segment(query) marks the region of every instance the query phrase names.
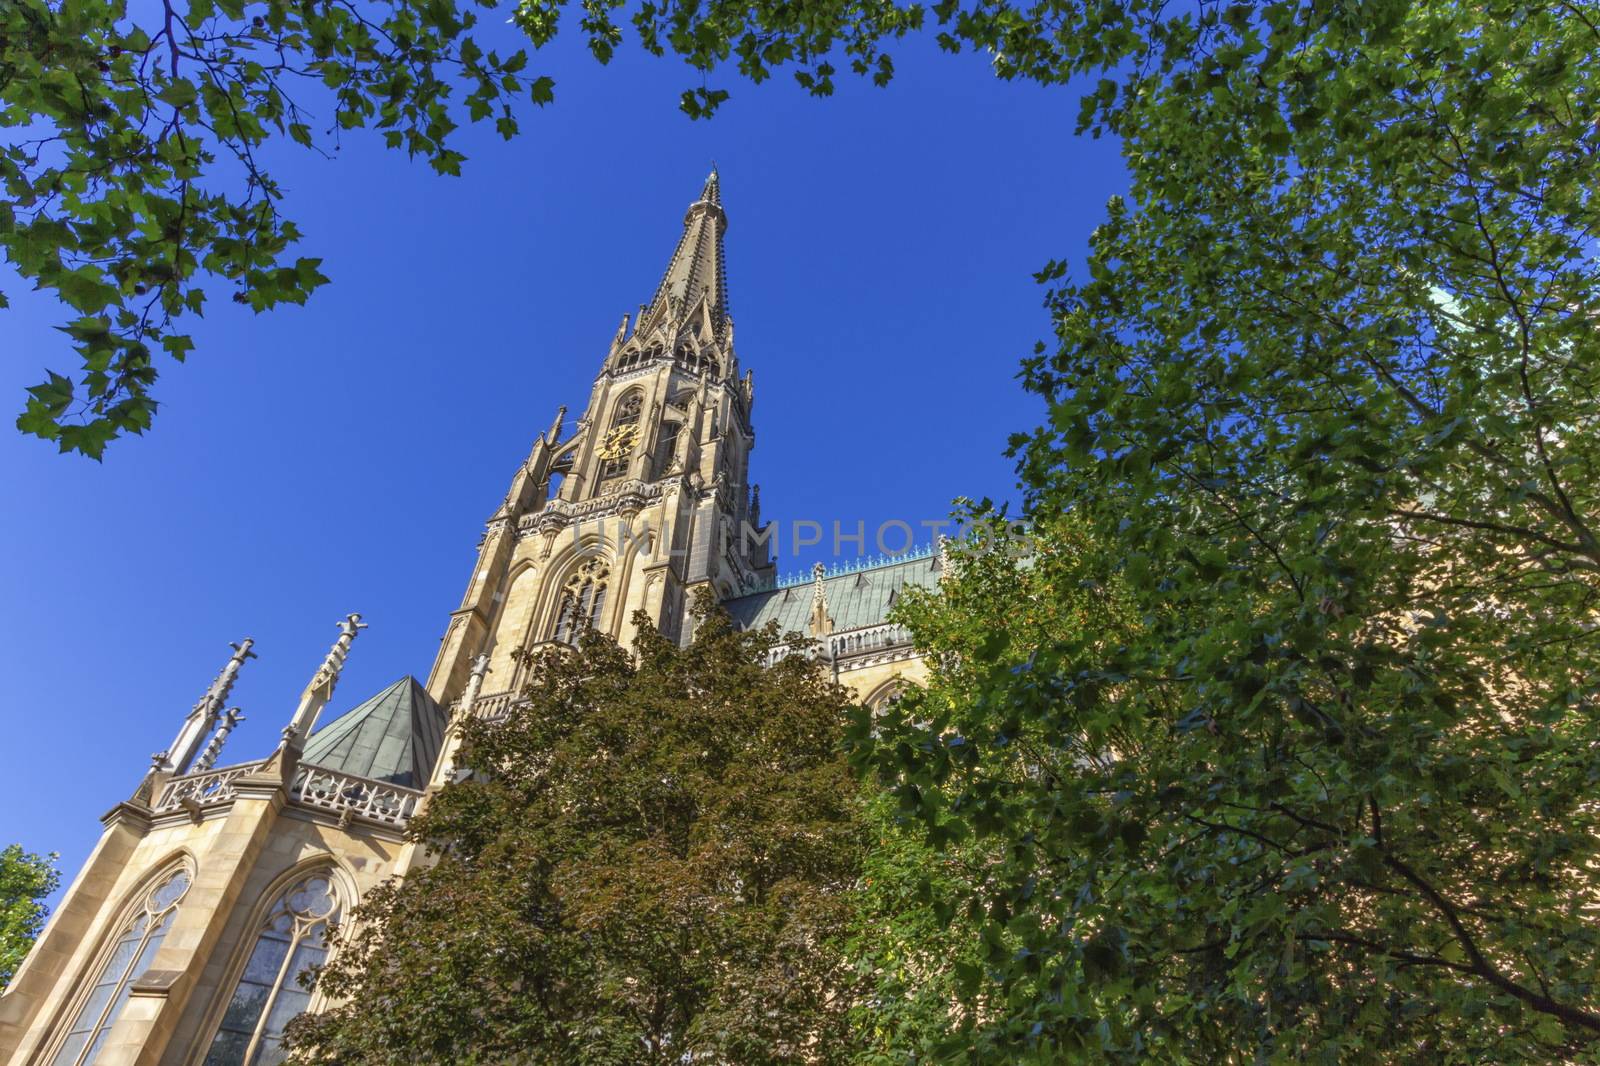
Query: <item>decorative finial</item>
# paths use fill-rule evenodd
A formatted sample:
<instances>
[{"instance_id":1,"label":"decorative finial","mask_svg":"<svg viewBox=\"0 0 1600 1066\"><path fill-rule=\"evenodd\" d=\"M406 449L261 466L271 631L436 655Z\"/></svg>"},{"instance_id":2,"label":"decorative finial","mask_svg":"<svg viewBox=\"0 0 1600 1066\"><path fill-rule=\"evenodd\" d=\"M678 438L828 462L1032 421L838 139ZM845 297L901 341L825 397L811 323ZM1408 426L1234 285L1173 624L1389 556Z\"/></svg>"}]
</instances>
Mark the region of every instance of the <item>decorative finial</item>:
<instances>
[{"instance_id":1,"label":"decorative finial","mask_svg":"<svg viewBox=\"0 0 1600 1066\"><path fill-rule=\"evenodd\" d=\"M194 772L201 773L208 771L214 766L221 752L227 737L244 717L239 707L231 707L223 714L220 724L195 765Z\"/></svg>"},{"instance_id":2,"label":"decorative finial","mask_svg":"<svg viewBox=\"0 0 1600 1066\"><path fill-rule=\"evenodd\" d=\"M708 203L720 207L720 188L719 175L714 162L707 178L697 203Z\"/></svg>"},{"instance_id":3,"label":"decorative finial","mask_svg":"<svg viewBox=\"0 0 1600 1066\"><path fill-rule=\"evenodd\" d=\"M187 773L204 738L213 728L243 665L248 660L257 657L253 650L254 639L247 637L240 642L228 644L233 653L217 677L188 715L172 745L157 764L157 769L177 774Z\"/></svg>"},{"instance_id":4,"label":"decorative finial","mask_svg":"<svg viewBox=\"0 0 1600 1066\"><path fill-rule=\"evenodd\" d=\"M334 687L340 675L351 646L359 631L368 627L367 623L362 622L360 613L352 613L336 624L341 634L335 641L312 683L313 687L326 684L327 695L331 696Z\"/></svg>"},{"instance_id":5,"label":"decorative finial","mask_svg":"<svg viewBox=\"0 0 1600 1066\"><path fill-rule=\"evenodd\" d=\"M359 613L352 613L336 624L341 632L302 695L300 703L284 734L286 738L297 736L302 740L310 735L322 708L331 696L353 643L360 630L367 628Z\"/></svg>"},{"instance_id":6,"label":"decorative finial","mask_svg":"<svg viewBox=\"0 0 1600 1066\"><path fill-rule=\"evenodd\" d=\"M819 561L813 565L813 592L811 626L812 636L824 636L829 630L825 584L825 576L828 569Z\"/></svg>"},{"instance_id":7,"label":"decorative finial","mask_svg":"<svg viewBox=\"0 0 1600 1066\"><path fill-rule=\"evenodd\" d=\"M490 655L483 651L472 660L467 683L454 713L460 719L470 717L477 701L486 675L489 671Z\"/></svg>"},{"instance_id":8,"label":"decorative finial","mask_svg":"<svg viewBox=\"0 0 1600 1066\"><path fill-rule=\"evenodd\" d=\"M560 405L550 428L547 433L547 443L552 446L559 441L567 410L566 405Z\"/></svg>"}]
</instances>

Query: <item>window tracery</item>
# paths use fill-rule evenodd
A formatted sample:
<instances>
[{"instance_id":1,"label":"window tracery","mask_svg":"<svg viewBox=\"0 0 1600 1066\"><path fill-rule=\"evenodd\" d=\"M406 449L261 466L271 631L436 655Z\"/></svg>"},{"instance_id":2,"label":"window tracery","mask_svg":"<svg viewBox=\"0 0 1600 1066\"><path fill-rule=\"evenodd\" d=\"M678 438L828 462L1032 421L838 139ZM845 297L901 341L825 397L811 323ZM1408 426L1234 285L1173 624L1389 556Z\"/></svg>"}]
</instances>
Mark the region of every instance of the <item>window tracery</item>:
<instances>
[{"instance_id":1,"label":"window tracery","mask_svg":"<svg viewBox=\"0 0 1600 1066\"><path fill-rule=\"evenodd\" d=\"M609 581L609 571L604 561L597 558L590 560L577 569L568 580L561 593L552 639L562 643L575 644L580 634L586 629L599 629Z\"/></svg>"},{"instance_id":2,"label":"window tracery","mask_svg":"<svg viewBox=\"0 0 1600 1066\"><path fill-rule=\"evenodd\" d=\"M147 970L174 919L178 905L190 886L192 876L187 866L172 871L144 891L123 924L87 998L78 1010L74 1021L52 1061L52 1066L85 1066L95 1061L130 994L132 983Z\"/></svg>"},{"instance_id":3,"label":"window tracery","mask_svg":"<svg viewBox=\"0 0 1600 1066\"><path fill-rule=\"evenodd\" d=\"M880 714L901 697L905 690L905 685L896 679L882 686L866 701L868 708L876 714Z\"/></svg>"},{"instance_id":4,"label":"window tracery","mask_svg":"<svg viewBox=\"0 0 1600 1066\"><path fill-rule=\"evenodd\" d=\"M326 962L329 925L337 920L342 907L339 890L326 870L300 878L280 895L265 917L206 1057L204 1066L275 1066L286 1058L281 1039L288 1022L308 1008L312 992L300 983L299 976Z\"/></svg>"}]
</instances>

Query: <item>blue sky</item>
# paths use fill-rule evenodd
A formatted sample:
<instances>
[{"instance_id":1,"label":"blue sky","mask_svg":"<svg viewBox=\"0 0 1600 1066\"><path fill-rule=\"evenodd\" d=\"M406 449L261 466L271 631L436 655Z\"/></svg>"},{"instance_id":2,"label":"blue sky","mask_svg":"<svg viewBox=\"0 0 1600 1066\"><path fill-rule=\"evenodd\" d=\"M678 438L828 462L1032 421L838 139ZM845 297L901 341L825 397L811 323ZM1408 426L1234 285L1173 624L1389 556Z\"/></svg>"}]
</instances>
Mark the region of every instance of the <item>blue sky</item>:
<instances>
[{"instance_id":1,"label":"blue sky","mask_svg":"<svg viewBox=\"0 0 1600 1066\"><path fill-rule=\"evenodd\" d=\"M718 163L728 215L729 284L741 364L755 370L757 447L751 462L768 518L877 523L942 517L954 496L1014 498L1006 436L1037 423L1041 409L1015 382L1018 362L1049 329L1031 273L1053 257L1080 263L1088 235L1126 181L1114 144L1073 136L1077 92L995 81L981 56L943 56L922 40L895 48L898 76L886 91L845 78L833 100L814 101L783 77L758 87L727 81L734 95L712 122L690 122L675 105L692 72L626 49L608 69L593 64L576 38L560 39L529 65L557 79L555 104L526 116L523 137L505 144L487 130L463 130L464 176L445 179L356 130L331 162L292 148L272 159L305 242L333 281L305 306L254 316L216 294L187 366L165 365L154 432L114 444L99 465L1 427L0 674L9 684L0 840L60 854L69 881L99 836L98 817L127 795L227 657L226 641L253 635L258 648L233 695L247 717L222 758L231 763L267 752L347 611L362 611L371 626L357 642L329 716L409 672L425 679L449 613L458 603L481 529L531 442L561 403L580 408L620 316L650 297L711 160ZM0 313L0 408L6 427L44 367L70 368L58 306L0 274L14 309ZM813 562L785 549L785 572Z\"/></svg>"}]
</instances>

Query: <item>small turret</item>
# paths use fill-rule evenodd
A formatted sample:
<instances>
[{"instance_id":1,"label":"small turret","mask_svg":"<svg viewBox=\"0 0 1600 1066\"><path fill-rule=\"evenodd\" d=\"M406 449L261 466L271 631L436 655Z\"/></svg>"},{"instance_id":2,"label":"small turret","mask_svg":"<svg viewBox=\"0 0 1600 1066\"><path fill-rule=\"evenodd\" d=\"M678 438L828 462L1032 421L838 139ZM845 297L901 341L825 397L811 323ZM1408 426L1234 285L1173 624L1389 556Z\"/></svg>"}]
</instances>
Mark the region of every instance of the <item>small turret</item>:
<instances>
[{"instance_id":1,"label":"small turret","mask_svg":"<svg viewBox=\"0 0 1600 1066\"><path fill-rule=\"evenodd\" d=\"M284 739L297 746L302 745L314 728L317 718L332 694L354 640L361 629L367 628L359 613L351 613L338 624L340 634L303 693L299 704L289 724L284 731Z\"/></svg>"},{"instance_id":2,"label":"small turret","mask_svg":"<svg viewBox=\"0 0 1600 1066\"><path fill-rule=\"evenodd\" d=\"M829 617L825 584L826 567L819 561L813 566L813 596L810 623L810 635L819 637L827 635L832 629L831 621Z\"/></svg>"},{"instance_id":3,"label":"small turret","mask_svg":"<svg viewBox=\"0 0 1600 1066\"><path fill-rule=\"evenodd\" d=\"M619 350L627 338L630 321L630 316L624 312L619 326L612 340L608 353L607 361L609 362L615 359Z\"/></svg>"},{"instance_id":4,"label":"small turret","mask_svg":"<svg viewBox=\"0 0 1600 1066\"><path fill-rule=\"evenodd\" d=\"M233 707L224 712L218 727L193 768L195 773L203 773L213 768L216 763L228 736L245 717L238 707Z\"/></svg>"},{"instance_id":5,"label":"small turret","mask_svg":"<svg viewBox=\"0 0 1600 1066\"><path fill-rule=\"evenodd\" d=\"M486 676L489 671L490 656L486 653L481 653L473 659L467 683L456 709L456 716L461 719L469 718L480 693Z\"/></svg>"},{"instance_id":6,"label":"small turret","mask_svg":"<svg viewBox=\"0 0 1600 1066\"><path fill-rule=\"evenodd\" d=\"M252 650L254 639L247 637L238 644L230 644L233 654L212 684L190 712L170 747L154 760L154 768L159 772L171 774L187 773L206 736L214 727L245 661L257 657Z\"/></svg>"}]
</instances>

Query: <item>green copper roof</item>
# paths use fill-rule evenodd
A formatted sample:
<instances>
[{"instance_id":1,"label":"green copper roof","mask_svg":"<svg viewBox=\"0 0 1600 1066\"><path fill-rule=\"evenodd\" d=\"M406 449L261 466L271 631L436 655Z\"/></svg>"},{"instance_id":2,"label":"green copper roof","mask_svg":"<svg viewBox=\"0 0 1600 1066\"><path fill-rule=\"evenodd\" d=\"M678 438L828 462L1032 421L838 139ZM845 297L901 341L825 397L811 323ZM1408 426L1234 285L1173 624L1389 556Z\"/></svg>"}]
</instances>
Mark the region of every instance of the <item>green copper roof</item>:
<instances>
[{"instance_id":1,"label":"green copper roof","mask_svg":"<svg viewBox=\"0 0 1600 1066\"><path fill-rule=\"evenodd\" d=\"M836 632L884 623L893 604L907 587L935 588L939 577L939 559L937 553L891 562L885 565L823 577L828 612ZM776 619L781 632L808 632L815 583L805 582L731 599L722 604L741 628L757 628Z\"/></svg>"},{"instance_id":2,"label":"green copper roof","mask_svg":"<svg viewBox=\"0 0 1600 1066\"><path fill-rule=\"evenodd\" d=\"M446 716L412 676L406 676L313 733L306 745L301 761L319 767L418 789L426 786L441 745Z\"/></svg>"}]
</instances>

